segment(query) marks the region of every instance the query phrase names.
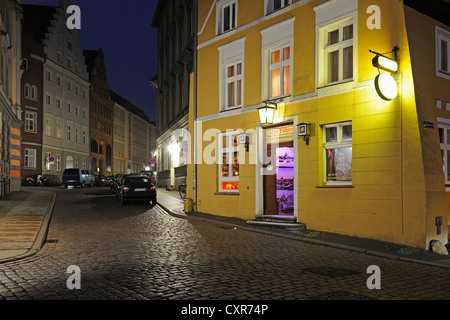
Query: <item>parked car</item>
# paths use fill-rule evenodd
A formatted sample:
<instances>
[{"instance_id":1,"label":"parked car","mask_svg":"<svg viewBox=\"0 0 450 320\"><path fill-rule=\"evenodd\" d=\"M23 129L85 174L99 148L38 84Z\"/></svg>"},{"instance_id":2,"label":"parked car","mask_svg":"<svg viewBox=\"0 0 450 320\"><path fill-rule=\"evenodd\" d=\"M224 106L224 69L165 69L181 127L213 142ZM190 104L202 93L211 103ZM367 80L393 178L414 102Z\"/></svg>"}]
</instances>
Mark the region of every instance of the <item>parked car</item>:
<instances>
[{"instance_id":1,"label":"parked car","mask_svg":"<svg viewBox=\"0 0 450 320\"><path fill-rule=\"evenodd\" d=\"M109 186L111 185L111 181L110 178L102 174L96 174L94 175L95 179L95 182L93 183L97 186Z\"/></svg>"},{"instance_id":2,"label":"parked car","mask_svg":"<svg viewBox=\"0 0 450 320\"><path fill-rule=\"evenodd\" d=\"M157 194L156 189L150 178L146 176L140 175L125 175L118 187L118 199L122 205L129 201L151 201L154 206L157 201Z\"/></svg>"},{"instance_id":3,"label":"parked car","mask_svg":"<svg viewBox=\"0 0 450 320\"><path fill-rule=\"evenodd\" d=\"M95 178L91 170L82 168L72 168L68 169L65 169L62 176L62 180L65 187L66 188L70 185L75 187L80 186L80 187L91 186L91 188L94 184Z\"/></svg>"}]
</instances>

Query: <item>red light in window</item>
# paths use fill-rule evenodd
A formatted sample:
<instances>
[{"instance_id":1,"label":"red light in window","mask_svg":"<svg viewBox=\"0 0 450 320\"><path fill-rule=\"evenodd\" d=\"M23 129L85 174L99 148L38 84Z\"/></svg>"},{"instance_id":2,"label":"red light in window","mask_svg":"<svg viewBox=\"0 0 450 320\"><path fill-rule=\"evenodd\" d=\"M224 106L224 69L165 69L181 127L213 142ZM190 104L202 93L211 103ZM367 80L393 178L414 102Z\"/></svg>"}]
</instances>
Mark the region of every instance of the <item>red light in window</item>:
<instances>
[{"instance_id":1,"label":"red light in window","mask_svg":"<svg viewBox=\"0 0 450 320\"><path fill-rule=\"evenodd\" d=\"M223 190L238 190L239 188L239 183L237 182L223 182L221 186Z\"/></svg>"}]
</instances>

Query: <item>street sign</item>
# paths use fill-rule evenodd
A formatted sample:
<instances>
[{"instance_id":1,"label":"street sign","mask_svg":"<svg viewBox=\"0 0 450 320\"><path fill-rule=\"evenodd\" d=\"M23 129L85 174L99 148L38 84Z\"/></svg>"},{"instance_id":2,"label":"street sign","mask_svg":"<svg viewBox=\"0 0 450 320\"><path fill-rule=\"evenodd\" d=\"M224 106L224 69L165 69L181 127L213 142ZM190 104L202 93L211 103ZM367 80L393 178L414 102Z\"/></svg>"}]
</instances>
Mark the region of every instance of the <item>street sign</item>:
<instances>
[{"instance_id":1,"label":"street sign","mask_svg":"<svg viewBox=\"0 0 450 320\"><path fill-rule=\"evenodd\" d=\"M154 157L153 157L150 159L150 163L153 164L157 163L156 162L156 158Z\"/></svg>"},{"instance_id":2,"label":"street sign","mask_svg":"<svg viewBox=\"0 0 450 320\"><path fill-rule=\"evenodd\" d=\"M56 159L52 156L51 155L48 159L49 162L54 162L55 160Z\"/></svg>"}]
</instances>

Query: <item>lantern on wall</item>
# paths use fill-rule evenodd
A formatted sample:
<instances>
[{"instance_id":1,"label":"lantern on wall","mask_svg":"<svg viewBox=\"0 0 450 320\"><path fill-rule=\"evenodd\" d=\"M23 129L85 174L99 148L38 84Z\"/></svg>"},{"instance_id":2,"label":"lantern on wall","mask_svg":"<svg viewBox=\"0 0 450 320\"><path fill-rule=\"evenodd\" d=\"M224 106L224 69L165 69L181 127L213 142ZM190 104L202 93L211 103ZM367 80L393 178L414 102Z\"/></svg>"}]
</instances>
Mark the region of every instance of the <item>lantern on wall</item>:
<instances>
[{"instance_id":1,"label":"lantern on wall","mask_svg":"<svg viewBox=\"0 0 450 320\"><path fill-rule=\"evenodd\" d=\"M277 104L273 102L265 102L265 105L259 108L258 109L259 114L260 122L262 125L268 124L272 124L274 119L275 111L277 108Z\"/></svg>"}]
</instances>

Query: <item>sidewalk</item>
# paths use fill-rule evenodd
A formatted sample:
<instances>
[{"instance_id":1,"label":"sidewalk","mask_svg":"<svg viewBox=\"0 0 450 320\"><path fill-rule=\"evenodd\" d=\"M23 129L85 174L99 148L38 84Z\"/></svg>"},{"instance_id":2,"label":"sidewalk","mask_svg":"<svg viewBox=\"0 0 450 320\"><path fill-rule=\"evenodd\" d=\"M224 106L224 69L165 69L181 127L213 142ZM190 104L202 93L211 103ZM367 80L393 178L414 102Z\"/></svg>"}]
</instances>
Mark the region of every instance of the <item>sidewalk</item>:
<instances>
[{"instance_id":1,"label":"sidewalk","mask_svg":"<svg viewBox=\"0 0 450 320\"><path fill-rule=\"evenodd\" d=\"M0 201L0 263L20 259L34 254L39 251L45 241L48 228L56 197L55 193L36 187L31 190L27 189L12 194L6 199Z\"/></svg>"},{"instance_id":2,"label":"sidewalk","mask_svg":"<svg viewBox=\"0 0 450 320\"><path fill-rule=\"evenodd\" d=\"M177 191L169 191L164 189L158 188L158 203L165 211L174 216L190 219L200 219L212 222L230 225L239 229L292 239L318 245L323 245L341 249L354 251L362 253L391 259L437 266L446 268L450 268L450 256L446 256L422 249L405 246L376 240L360 238L311 230L294 231L290 231L278 228L260 226L248 224L242 219L222 217L203 213L184 213L184 203L181 199Z\"/></svg>"}]
</instances>

